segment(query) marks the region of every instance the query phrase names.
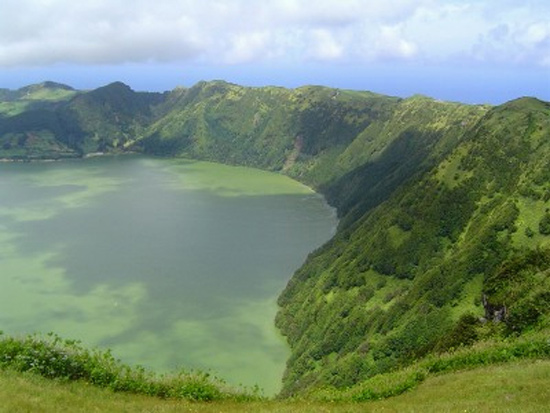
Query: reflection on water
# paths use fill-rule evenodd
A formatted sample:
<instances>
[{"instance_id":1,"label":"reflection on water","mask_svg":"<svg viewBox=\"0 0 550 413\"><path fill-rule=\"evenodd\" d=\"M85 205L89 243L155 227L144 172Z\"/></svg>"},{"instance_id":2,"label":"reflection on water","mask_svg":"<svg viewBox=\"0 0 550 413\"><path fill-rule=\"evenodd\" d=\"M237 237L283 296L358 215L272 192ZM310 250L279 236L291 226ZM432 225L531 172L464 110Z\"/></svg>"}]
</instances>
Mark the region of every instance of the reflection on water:
<instances>
[{"instance_id":1,"label":"reflection on water","mask_svg":"<svg viewBox=\"0 0 550 413\"><path fill-rule=\"evenodd\" d=\"M55 331L65 337L81 339L87 344L108 347L125 362L143 365L158 371L196 368L212 370L232 384L261 385L269 395L277 391L288 353L284 341L273 327L277 296L307 253L329 238L336 223L335 215L318 196L300 184L282 176L255 170L213 164L131 157L106 158L51 163L1 164L0 170L0 329L12 334Z\"/></svg>"}]
</instances>

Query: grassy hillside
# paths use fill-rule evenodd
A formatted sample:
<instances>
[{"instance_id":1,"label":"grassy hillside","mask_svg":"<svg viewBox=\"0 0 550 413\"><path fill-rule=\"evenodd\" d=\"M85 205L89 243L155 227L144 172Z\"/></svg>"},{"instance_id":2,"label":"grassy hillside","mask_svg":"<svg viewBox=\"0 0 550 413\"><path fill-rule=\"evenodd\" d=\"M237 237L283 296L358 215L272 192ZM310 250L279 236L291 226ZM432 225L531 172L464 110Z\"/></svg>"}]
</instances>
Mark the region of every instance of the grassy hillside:
<instances>
[{"instance_id":1,"label":"grassy hillside","mask_svg":"<svg viewBox=\"0 0 550 413\"><path fill-rule=\"evenodd\" d=\"M61 108L59 114L65 123L66 129L63 134L58 135L58 139L82 153L115 151L124 149L140 136L144 128L154 117L153 108L164 100L163 94L136 92L119 81L111 84L78 96L71 100L68 105Z\"/></svg>"},{"instance_id":2,"label":"grassy hillside","mask_svg":"<svg viewBox=\"0 0 550 413\"><path fill-rule=\"evenodd\" d=\"M341 91L319 87L306 87L293 90L272 87L260 88L247 88L223 82L200 83L189 89L175 90L170 97L171 107L159 120L149 127L138 145L143 151L162 155L191 157L227 163L248 165L273 170L282 170L294 176L300 176L307 172L313 178L313 171L321 159L328 161L334 154L342 152L370 123L386 121L398 99L368 93ZM324 173L333 176L340 171L331 170ZM324 181L327 177L321 176L319 181Z\"/></svg>"},{"instance_id":3,"label":"grassy hillside","mask_svg":"<svg viewBox=\"0 0 550 413\"><path fill-rule=\"evenodd\" d=\"M45 82L25 87L15 91L4 89L0 89L0 117L14 116L23 112L28 109L46 106L50 103L65 101L76 95L78 92L69 86L52 82Z\"/></svg>"},{"instance_id":4,"label":"grassy hillside","mask_svg":"<svg viewBox=\"0 0 550 413\"><path fill-rule=\"evenodd\" d=\"M57 138L62 134L62 127L54 112L61 106L79 93L68 86L51 82L45 82L40 84L28 86L15 91L5 90L0 90L0 157L15 159L50 158L75 157L74 151Z\"/></svg>"},{"instance_id":5,"label":"grassy hillside","mask_svg":"<svg viewBox=\"0 0 550 413\"><path fill-rule=\"evenodd\" d=\"M163 100L163 95L159 94L134 92L127 86L119 82L88 92L78 92L66 86L50 82L29 86L16 91L4 91L0 97L0 157L11 159L52 159L68 157L79 157L88 153L120 150L136 139L145 125L154 118L152 108Z\"/></svg>"},{"instance_id":6,"label":"grassy hillside","mask_svg":"<svg viewBox=\"0 0 550 413\"><path fill-rule=\"evenodd\" d=\"M534 332L548 338L550 318L550 175L547 164L550 154L550 103L524 97L497 107L463 105L417 96L406 99L319 87L305 87L292 90L280 88L249 88L218 81L201 83L164 94L137 93L119 82L90 92L77 92L60 85L47 83L18 91L0 90L0 157L25 159L79 156L94 152L138 151L161 156L181 156L256 167L283 172L319 190L337 209L342 221L334 238L309 256L279 298L280 310L276 322L292 349L284 379L283 396L311 394L328 389L337 393L412 367L416 360L480 343L516 340Z\"/></svg>"}]
</instances>

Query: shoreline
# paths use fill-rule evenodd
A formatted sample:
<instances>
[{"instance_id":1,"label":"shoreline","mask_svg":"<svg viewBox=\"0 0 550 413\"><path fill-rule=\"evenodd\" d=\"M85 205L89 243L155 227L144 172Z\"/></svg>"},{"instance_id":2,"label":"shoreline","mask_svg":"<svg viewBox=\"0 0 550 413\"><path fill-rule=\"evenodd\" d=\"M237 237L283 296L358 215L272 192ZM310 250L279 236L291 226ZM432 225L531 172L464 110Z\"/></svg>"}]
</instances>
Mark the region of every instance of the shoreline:
<instances>
[{"instance_id":1,"label":"shoreline","mask_svg":"<svg viewBox=\"0 0 550 413\"><path fill-rule=\"evenodd\" d=\"M80 160L96 158L103 157L118 156L135 155L140 155L140 152L130 151L126 151L122 152L96 152L88 153L81 155L72 155L52 157L8 157L4 157L0 158L0 163L22 163L45 162L55 162L67 160Z\"/></svg>"}]
</instances>

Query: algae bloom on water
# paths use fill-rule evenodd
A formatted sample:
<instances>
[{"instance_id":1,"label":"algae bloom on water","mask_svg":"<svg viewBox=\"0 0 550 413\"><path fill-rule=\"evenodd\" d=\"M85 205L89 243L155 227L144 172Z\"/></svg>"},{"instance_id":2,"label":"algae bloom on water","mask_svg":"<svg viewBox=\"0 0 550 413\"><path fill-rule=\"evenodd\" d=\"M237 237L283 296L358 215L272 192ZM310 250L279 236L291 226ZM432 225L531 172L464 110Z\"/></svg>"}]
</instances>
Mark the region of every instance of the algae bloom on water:
<instances>
[{"instance_id":1,"label":"algae bloom on water","mask_svg":"<svg viewBox=\"0 0 550 413\"><path fill-rule=\"evenodd\" d=\"M64 337L82 340L84 344L112 349L115 356L130 364L139 364L159 372L176 370L180 368L210 370L232 384L259 385L268 394L277 393L288 352L286 345L273 326L277 296L308 253L330 237L336 222L335 214L316 193L284 176L251 169L185 161L162 160L130 156L47 163L2 164L0 215L0 271L3 287L0 293L0 310L4 332L12 334L54 331Z\"/></svg>"}]
</instances>

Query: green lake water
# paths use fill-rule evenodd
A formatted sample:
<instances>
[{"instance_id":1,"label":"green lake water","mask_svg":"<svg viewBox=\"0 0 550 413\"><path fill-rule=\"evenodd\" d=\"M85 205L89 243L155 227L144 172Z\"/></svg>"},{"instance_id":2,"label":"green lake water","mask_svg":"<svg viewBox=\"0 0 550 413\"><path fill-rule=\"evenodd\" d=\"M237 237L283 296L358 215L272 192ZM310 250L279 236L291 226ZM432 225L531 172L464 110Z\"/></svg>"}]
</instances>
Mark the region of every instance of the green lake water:
<instances>
[{"instance_id":1,"label":"green lake water","mask_svg":"<svg viewBox=\"0 0 550 413\"><path fill-rule=\"evenodd\" d=\"M66 338L80 339L86 345L112 349L114 355L126 363L139 364L159 372L174 371L180 368L210 370L231 384L258 385L269 395L277 393L289 350L272 324L277 310L276 298L310 251L319 246L332 235L336 224L335 212L325 204L322 198L306 187L284 176L252 169L199 162L126 156L44 163L0 163L0 330L12 334L53 331Z\"/></svg>"}]
</instances>

